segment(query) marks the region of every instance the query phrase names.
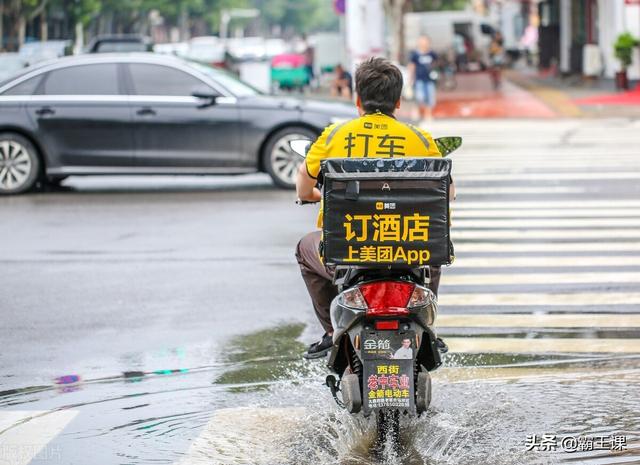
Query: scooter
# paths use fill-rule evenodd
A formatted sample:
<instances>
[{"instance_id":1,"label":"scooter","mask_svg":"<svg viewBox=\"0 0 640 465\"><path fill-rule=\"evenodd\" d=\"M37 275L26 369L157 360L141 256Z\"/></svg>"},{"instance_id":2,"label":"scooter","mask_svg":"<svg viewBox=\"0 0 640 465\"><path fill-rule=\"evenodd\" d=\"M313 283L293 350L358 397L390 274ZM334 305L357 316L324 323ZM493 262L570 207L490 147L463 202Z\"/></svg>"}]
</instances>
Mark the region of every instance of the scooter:
<instances>
[{"instance_id":1,"label":"scooter","mask_svg":"<svg viewBox=\"0 0 640 465\"><path fill-rule=\"evenodd\" d=\"M390 436L396 445L398 441L401 415L417 416L426 412L431 402L432 390L430 373L442 365L434 325L437 314L437 298L428 287L430 278L428 266L376 267L340 265L335 268L334 281L340 292L331 305L331 319L334 330L333 339L334 344L329 354L327 366L333 373L326 378L326 383L338 405L352 414L362 413L366 418L375 414L378 434L378 447ZM435 141L444 157L460 147L462 140L458 136L435 139ZM297 153L304 157L310 141L293 141L290 146ZM312 203L297 200L298 204Z\"/></svg>"}]
</instances>

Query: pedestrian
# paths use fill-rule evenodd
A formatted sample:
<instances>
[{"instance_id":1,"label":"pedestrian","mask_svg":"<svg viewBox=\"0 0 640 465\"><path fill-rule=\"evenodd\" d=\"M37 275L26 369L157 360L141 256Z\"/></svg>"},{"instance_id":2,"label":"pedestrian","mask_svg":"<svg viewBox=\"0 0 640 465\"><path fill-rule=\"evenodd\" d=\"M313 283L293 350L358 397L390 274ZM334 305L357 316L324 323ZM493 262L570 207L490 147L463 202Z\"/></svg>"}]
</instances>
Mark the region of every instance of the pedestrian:
<instances>
[{"instance_id":1,"label":"pedestrian","mask_svg":"<svg viewBox=\"0 0 640 465\"><path fill-rule=\"evenodd\" d=\"M502 69L505 59L505 54L502 34L498 31L496 31L489 45L489 58L490 64L489 71L494 89L497 90L501 87L502 81Z\"/></svg>"},{"instance_id":2,"label":"pedestrian","mask_svg":"<svg viewBox=\"0 0 640 465\"><path fill-rule=\"evenodd\" d=\"M408 65L410 81L414 88L414 96L418 105L420 124L423 125L431 120L433 116L433 109L436 104L436 91L435 80L437 79L436 64L438 57L431 49L430 39L425 35L421 35L418 40L417 49L411 52L409 66Z\"/></svg>"},{"instance_id":3,"label":"pedestrian","mask_svg":"<svg viewBox=\"0 0 640 465\"><path fill-rule=\"evenodd\" d=\"M303 35L304 49L303 53L304 59L304 66L306 70L308 78L309 85L313 87L314 75L315 49L310 43L306 35Z\"/></svg>"},{"instance_id":4,"label":"pedestrian","mask_svg":"<svg viewBox=\"0 0 640 465\"><path fill-rule=\"evenodd\" d=\"M352 97L352 77L350 73L345 70L341 64L338 64L335 68L335 76L332 82L331 87L331 92L332 96L336 96L345 98L351 101Z\"/></svg>"}]
</instances>

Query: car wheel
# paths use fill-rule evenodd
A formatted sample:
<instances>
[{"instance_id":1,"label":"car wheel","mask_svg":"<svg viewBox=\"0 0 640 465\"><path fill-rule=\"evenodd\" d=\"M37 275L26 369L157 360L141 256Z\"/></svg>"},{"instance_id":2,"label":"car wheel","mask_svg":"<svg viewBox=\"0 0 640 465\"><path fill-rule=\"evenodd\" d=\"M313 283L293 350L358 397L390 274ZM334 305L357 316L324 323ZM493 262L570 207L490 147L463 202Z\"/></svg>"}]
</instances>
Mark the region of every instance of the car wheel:
<instances>
[{"instance_id":1,"label":"car wheel","mask_svg":"<svg viewBox=\"0 0 640 465\"><path fill-rule=\"evenodd\" d=\"M272 135L265 147L263 154L263 162L266 170L272 178L276 186L287 189L291 189L295 188L295 184L297 171L303 159L291 149L290 142L298 139L312 140L316 140L317 134L310 129L299 127L290 127L281 130Z\"/></svg>"},{"instance_id":2,"label":"car wheel","mask_svg":"<svg viewBox=\"0 0 640 465\"><path fill-rule=\"evenodd\" d=\"M0 194L18 194L27 191L33 187L37 180L40 172L40 161L35 146L27 139L19 134L11 133L0 133Z\"/></svg>"}]
</instances>

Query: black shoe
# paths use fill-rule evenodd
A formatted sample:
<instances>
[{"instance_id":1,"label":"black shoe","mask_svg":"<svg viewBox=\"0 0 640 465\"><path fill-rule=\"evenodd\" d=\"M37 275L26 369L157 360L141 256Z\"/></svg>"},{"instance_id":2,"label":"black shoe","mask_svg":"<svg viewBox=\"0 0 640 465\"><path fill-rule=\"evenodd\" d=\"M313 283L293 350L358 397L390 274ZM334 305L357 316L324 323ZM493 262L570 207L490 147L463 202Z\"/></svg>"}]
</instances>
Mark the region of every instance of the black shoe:
<instances>
[{"instance_id":1,"label":"black shoe","mask_svg":"<svg viewBox=\"0 0 640 465\"><path fill-rule=\"evenodd\" d=\"M333 337L328 335L325 333L322 337L321 341L315 343L310 345L306 353L303 354L303 357L307 359L314 359L324 357L330 350L333 345Z\"/></svg>"},{"instance_id":2,"label":"black shoe","mask_svg":"<svg viewBox=\"0 0 640 465\"><path fill-rule=\"evenodd\" d=\"M437 337L436 340L436 346L439 352L443 354L448 352L448 347L441 337Z\"/></svg>"}]
</instances>

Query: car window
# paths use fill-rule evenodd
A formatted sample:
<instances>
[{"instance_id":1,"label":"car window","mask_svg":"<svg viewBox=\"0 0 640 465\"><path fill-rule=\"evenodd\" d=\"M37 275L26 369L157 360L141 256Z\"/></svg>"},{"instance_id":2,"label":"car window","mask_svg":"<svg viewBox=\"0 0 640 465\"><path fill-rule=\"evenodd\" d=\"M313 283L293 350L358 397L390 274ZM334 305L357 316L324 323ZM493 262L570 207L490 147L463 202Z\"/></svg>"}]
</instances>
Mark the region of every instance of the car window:
<instances>
[{"instance_id":1,"label":"car window","mask_svg":"<svg viewBox=\"0 0 640 465\"><path fill-rule=\"evenodd\" d=\"M24 81L12 87L3 93L6 95L17 95L15 96L24 95L33 95L35 92L43 76L44 75L40 74Z\"/></svg>"},{"instance_id":2,"label":"car window","mask_svg":"<svg viewBox=\"0 0 640 465\"><path fill-rule=\"evenodd\" d=\"M179 70L165 66L150 64L130 64L129 67L133 81L134 93L138 95L188 96L190 96L195 89L207 87L205 83L199 79L189 74Z\"/></svg>"},{"instance_id":3,"label":"car window","mask_svg":"<svg viewBox=\"0 0 640 465\"><path fill-rule=\"evenodd\" d=\"M102 42L98 43L95 52L98 53L127 52L143 52L148 51L148 47L146 44L139 42L126 42Z\"/></svg>"},{"instance_id":4,"label":"car window","mask_svg":"<svg viewBox=\"0 0 640 465\"><path fill-rule=\"evenodd\" d=\"M113 63L104 63L102 64L96 64L75 66L53 70L49 72L44 84L43 93L46 95L114 95L118 94L118 81L117 64Z\"/></svg>"},{"instance_id":5,"label":"car window","mask_svg":"<svg viewBox=\"0 0 640 465\"><path fill-rule=\"evenodd\" d=\"M261 94L261 92L230 73L221 70L215 69L209 66L194 62L189 62L189 65L210 77L217 83L221 85L235 96L238 97L246 97Z\"/></svg>"}]
</instances>

